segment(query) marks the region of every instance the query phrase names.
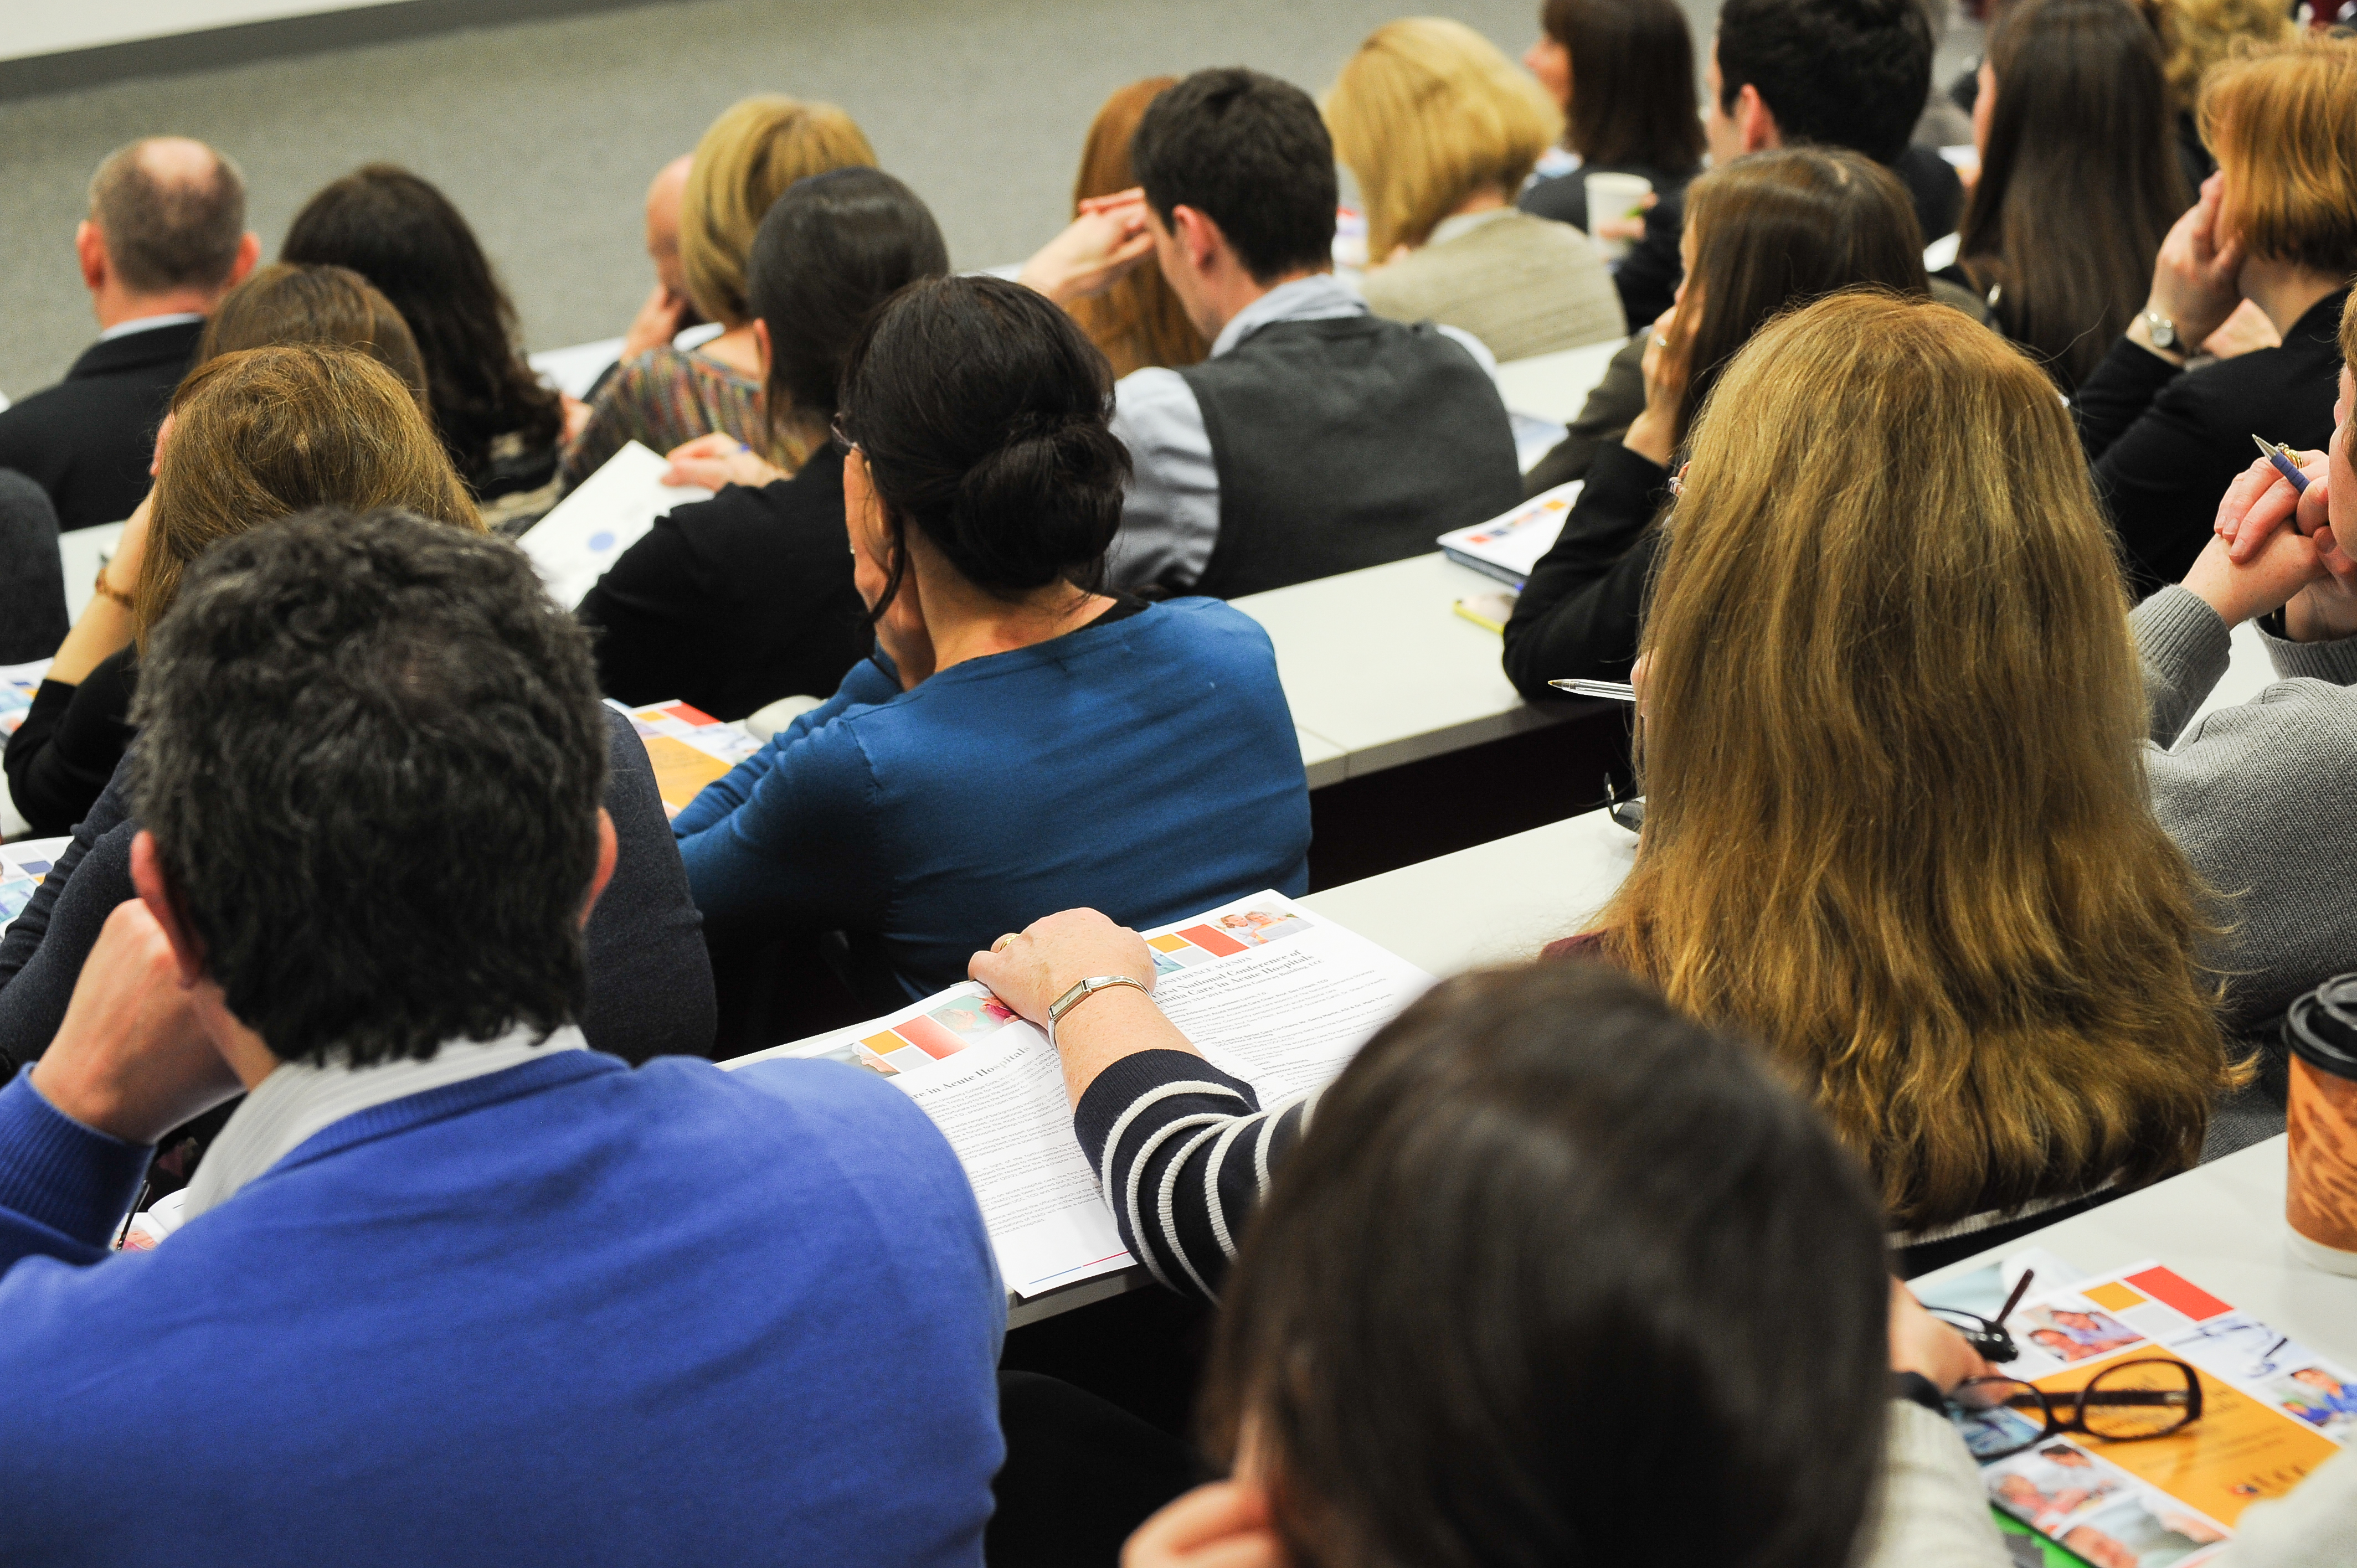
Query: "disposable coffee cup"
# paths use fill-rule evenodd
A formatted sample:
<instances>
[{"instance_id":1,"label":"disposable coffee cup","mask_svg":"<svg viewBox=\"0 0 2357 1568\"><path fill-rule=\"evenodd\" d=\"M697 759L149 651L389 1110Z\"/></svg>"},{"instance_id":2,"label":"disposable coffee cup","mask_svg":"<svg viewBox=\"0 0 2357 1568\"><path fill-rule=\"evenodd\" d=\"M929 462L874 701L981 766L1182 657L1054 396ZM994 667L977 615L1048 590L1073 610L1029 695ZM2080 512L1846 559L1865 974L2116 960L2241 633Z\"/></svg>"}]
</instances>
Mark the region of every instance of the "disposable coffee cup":
<instances>
[{"instance_id":1,"label":"disposable coffee cup","mask_svg":"<svg viewBox=\"0 0 2357 1568\"><path fill-rule=\"evenodd\" d=\"M2295 1002L2287 1013L2282 1033L2290 1052L2287 1121L2289 1159L2287 1208L2291 1251L2306 1263L2334 1273L2357 1276L2357 972L2336 977Z\"/></svg>"},{"instance_id":2,"label":"disposable coffee cup","mask_svg":"<svg viewBox=\"0 0 2357 1568\"><path fill-rule=\"evenodd\" d=\"M1590 233L1608 262L1621 261L1631 248L1629 241L1607 239L1600 232L1601 224L1609 218L1641 217L1645 211L1643 200L1654 188L1647 177L1620 173L1596 173L1584 176L1584 188Z\"/></svg>"}]
</instances>

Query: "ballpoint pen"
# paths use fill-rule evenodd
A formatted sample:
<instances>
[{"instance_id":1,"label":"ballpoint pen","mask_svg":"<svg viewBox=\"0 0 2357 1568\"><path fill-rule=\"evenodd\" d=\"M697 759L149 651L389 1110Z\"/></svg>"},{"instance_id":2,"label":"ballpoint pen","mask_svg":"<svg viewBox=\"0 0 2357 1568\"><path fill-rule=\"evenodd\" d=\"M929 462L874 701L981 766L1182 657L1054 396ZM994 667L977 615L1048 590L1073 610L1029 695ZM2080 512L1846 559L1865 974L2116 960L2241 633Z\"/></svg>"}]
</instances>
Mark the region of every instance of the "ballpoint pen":
<instances>
[{"instance_id":1,"label":"ballpoint pen","mask_svg":"<svg viewBox=\"0 0 2357 1568\"><path fill-rule=\"evenodd\" d=\"M1551 687L1579 695L1632 703L1636 702L1636 694L1631 683L1581 679L1555 679L1547 682Z\"/></svg>"},{"instance_id":2,"label":"ballpoint pen","mask_svg":"<svg viewBox=\"0 0 2357 1568\"><path fill-rule=\"evenodd\" d=\"M2272 444L2254 434L2254 440L2270 463L2291 485L2296 492L2304 492L2308 487L2309 479L2293 457L2287 447L2278 444Z\"/></svg>"}]
</instances>

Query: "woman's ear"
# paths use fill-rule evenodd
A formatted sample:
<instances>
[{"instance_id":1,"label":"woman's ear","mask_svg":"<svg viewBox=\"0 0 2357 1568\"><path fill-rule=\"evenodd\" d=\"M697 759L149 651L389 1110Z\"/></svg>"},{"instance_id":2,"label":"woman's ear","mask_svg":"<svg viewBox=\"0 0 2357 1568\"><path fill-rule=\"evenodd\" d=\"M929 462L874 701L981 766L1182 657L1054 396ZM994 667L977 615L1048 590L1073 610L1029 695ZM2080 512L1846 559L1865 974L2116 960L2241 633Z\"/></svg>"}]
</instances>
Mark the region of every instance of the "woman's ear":
<instances>
[{"instance_id":1,"label":"woman's ear","mask_svg":"<svg viewBox=\"0 0 2357 1568\"><path fill-rule=\"evenodd\" d=\"M765 321L756 317L752 323L759 378L766 389L772 367L772 349L770 334Z\"/></svg>"}]
</instances>

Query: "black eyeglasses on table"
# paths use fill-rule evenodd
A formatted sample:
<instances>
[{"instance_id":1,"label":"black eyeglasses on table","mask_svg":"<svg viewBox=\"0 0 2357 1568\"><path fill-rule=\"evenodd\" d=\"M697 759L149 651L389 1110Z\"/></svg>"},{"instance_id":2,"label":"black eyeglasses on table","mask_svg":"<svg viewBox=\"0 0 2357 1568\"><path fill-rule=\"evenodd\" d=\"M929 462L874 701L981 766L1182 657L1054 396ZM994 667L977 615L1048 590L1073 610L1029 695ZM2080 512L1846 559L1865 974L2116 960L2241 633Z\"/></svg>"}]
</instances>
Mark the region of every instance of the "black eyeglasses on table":
<instances>
[{"instance_id":1,"label":"black eyeglasses on table","mask_svg":"<svg viewBox=\"0 0 2357 1568\"><path fill-rule=\"evenodd\" d=\"M1977 1459L1990 1460L2023 1452L2051 1437L2076 1432L2106 1441L2136 1441L2169 1435L2201 1417L2201 1395L2198 1376L2189 1364L2169 1358L2140 1358L2105 1367L2078 1391L2050 1393L2020 1380L1997 1376L1966 1380L1948 1396L1948 1406L1963 1429L1968 1447Z\"/></svg>"}]
</instances>

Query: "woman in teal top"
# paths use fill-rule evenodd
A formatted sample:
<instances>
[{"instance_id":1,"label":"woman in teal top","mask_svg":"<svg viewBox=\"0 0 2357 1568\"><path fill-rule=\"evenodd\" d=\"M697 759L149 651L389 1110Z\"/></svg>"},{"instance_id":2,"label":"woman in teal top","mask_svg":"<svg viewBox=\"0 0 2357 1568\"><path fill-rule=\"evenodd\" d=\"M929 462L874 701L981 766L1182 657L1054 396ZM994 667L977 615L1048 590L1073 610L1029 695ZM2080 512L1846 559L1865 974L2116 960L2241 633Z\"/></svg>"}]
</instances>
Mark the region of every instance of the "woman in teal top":
<instances>
[{"instance_id":1,"label":"woman in teal top","mask_svg":"<svg viewBox=\"0 0 2357 1568\"><path fill-rule=\"evenodd\" d=\"M963 980L970 953L1056 909L1086 903L1135 927L1165 923L1263 888L1306 891L1310 812L1297 741L1265 630L1222 602L1191 598L1150 605L1092 591L1119 520L1129 456L1108 429L1112 381L1106 362L1064 313L1026 287L986 277L947 277L913 284L887 304L851 352L840 402L846 517L857 586L875 616L877 654L854 668L834 697L701 794L673 822L696 902L708 917L876 938L912 997Z\"/></svg>"}]
</instances>

